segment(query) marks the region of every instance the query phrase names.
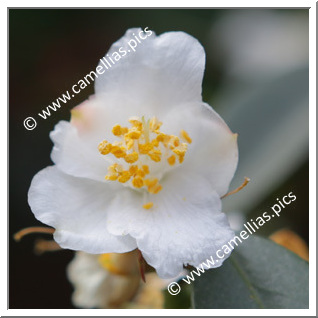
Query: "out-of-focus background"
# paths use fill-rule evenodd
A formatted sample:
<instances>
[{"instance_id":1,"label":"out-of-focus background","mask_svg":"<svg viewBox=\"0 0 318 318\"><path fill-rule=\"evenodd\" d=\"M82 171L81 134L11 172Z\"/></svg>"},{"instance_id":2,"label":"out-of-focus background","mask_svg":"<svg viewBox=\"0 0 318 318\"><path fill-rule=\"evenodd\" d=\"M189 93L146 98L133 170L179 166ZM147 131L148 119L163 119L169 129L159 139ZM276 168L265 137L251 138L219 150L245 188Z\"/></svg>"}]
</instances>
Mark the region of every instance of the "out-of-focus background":
<instances>
[{"instance_id":1,"label":"out-of-focus background","mask_svg":"<svg viewBox=\"0 0 318 318\"><path fill-rule=\"evenodd\" d=\"M23 120L30 116L39 118L37 114L96 67L100 58L104 56L110 45L122 36L129 27L147 27L159 34L169 31L184 31L197 38L206 50L206 67L203 85L203 97L227 122L232 131L239 133L240 162L230 189L237 187L246 175L251 178L250 184L238 194L224 199L223 209L228 215L233 228L239 230L243 223L269 209L280 198L292 191L297 197L296 201L282 211L281 216L270 221L257 232L266 237L279 229L286 228L293 230L308 243L309 212L308 125L308 10L266 9L203 9L128 9L53 9L9 9L9 169L9 308L73 308L71 300L72 287L66 278L65 269L73 257L73 252L68 250L36 256L33 251L35 239L45 235L30 235L17 244L12 238L13 234L22 228L41 224L34 217L27 203L27 192L33 176L41 169L51 164L50 155L52 144L49 138L49 133L60 119L70 119L70 109L95 92L92 84L46 120L41 120L33 131L25 130ZM175 298L169 300L169 307L183 307Z\"/></svg>"}]
</instances>

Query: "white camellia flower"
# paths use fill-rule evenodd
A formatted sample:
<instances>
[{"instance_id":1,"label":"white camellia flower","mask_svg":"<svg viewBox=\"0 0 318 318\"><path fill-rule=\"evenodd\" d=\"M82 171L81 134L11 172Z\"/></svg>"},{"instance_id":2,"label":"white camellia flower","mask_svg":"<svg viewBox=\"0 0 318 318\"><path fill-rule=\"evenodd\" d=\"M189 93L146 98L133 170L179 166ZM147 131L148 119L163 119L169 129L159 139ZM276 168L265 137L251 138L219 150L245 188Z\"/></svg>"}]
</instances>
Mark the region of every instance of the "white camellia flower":
<instances>
[{"instance_id":1,"label":"white camellia flower","mask_svg":"<svg viewBox=\"0 0 318 318\"><path fill-rule=\"evenodd\" d=\"M29 192L29 204L37 219L55 228L54 239L62 247L94 254L109 253L124 253L138 248L147 262L155 268L160 278L176 277L187 264L196 266L207 259L234 236L225 215L221 210L221 198L227 191L238 162L237 137L210 106L202 102L201 87L205 64L204 49L197 40L183 32L170 32L157 36L153 32L135 50L120 60L95 81L95 95L74 109L70 122L60 121L50 135L54 145L51 157L55 165L42 170L34 177ZM129 50L128 42L141 29L130 29L120 40L111 46L108 57L121 48ZM227 255L215 265L220 266Z\"/></svg>"}]
</instances>

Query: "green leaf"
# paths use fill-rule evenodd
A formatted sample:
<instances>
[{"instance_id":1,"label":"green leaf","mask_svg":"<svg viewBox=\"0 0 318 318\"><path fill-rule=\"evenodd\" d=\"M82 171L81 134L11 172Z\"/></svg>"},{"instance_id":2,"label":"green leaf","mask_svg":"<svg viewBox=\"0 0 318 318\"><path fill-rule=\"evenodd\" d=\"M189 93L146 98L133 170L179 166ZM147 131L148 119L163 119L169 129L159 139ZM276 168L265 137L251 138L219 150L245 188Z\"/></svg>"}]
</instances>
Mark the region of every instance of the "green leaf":
<instances>
[{"instance_id":1,"label":"green leaf","mask_svg":"<svg viewBox=\"0 0 318 318\"><path fill-rule=\"evenodd\" d=\"M258 237L254 235L235 248L235 250L230 257L220 268L208 270L199 277L195 277L194 286L194 295L193 299L195 308L230 308L234 309L281 308L287 309L298 308L308 308L309 304L309 286L308 263L300 258L295 254L269 240Z\"/></svg>"}]
</instances>

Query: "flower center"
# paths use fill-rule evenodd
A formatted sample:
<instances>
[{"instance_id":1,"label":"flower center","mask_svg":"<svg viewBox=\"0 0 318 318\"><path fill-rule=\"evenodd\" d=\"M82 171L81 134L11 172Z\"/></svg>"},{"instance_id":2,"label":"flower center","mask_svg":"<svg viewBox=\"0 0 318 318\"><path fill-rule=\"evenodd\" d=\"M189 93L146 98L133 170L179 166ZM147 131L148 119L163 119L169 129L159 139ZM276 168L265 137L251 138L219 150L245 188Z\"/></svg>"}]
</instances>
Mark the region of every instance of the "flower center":
<instances>
[{"instance_id":1,"label":"flower center","mask_svg":"<svg viewBox=\"0 0 318 318\"><path fill-rule=\"evenodd\" d=\"M188 146L192 141L187 132L181 129L180 137L166 134L160 131L161 124L155 116L146 122L144 118L132 117L128 120L132 127L122 127L117 124L112 128L112 134L120 139L112 143L104 140L99 144L98 149L102 155L114 155L116 162L108 167L108 173L105 177L106 180L115 181L128 185L136 189L144 189L147 193L156 194L161 191L162 187L159 181L165 171L171 167L183 163ZM154 205L151 201L142 205L146 209L150 209Z\"/></svg>"}]
</instances>

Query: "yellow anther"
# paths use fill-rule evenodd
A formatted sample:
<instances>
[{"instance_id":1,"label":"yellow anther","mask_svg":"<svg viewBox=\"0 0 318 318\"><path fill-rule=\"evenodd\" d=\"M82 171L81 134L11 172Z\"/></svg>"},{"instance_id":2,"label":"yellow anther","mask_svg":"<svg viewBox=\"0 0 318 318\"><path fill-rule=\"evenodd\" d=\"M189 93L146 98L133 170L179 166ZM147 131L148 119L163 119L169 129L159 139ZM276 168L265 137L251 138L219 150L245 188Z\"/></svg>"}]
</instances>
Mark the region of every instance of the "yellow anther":
<instances>
[{"instance_id":1,"label":"yellow anther","mask_svg":"<svg viewBox=\"0 0 318 318\"><path fill-rule=\"evenodd\" d=\"M153 206L153 202L149 202L143 205L144 210L145 209L151 209Z\"/></svg>"},{"instance_id":2,"label":"yellow anther","mask_svg":"<svg viewBox=\"0 0 318 318\"><path fill-rule=\"evenodd\" d=\"M183 139L190 144L192 143L192 140L188 134L185 130L181 130L180 134L182 139Z\"/></svg>"},{"instance_id":3,"label":"yellow anther","mask_svg":"<svg viewBox=\"0 0 318 318\"><path fill-rule=\"evenodd\" d=\"M122 158L126 156L125 147L115 146L113 146L111 150L111 153L117 158Z\"/></svg>"},{"instance_id":4,"label":"yellow anther","mask_svg":"<svg viewBox=\"0 0 318 318\"><path fill-rule=\"evenodd\" d=\"M112 133L116 136L121 136L122 134L122 127L118 124L114 126L112 130Z\"/></svg>"},{"instance_id":5,"label":"yellow anther","mask_svg":"<svg viewBox=\"0 0 318 318\"><path fill-rule=\"evenodd\" d=\"M187 144L185 143L183 143L177 147L173 149L173 152L179 156L184 156L187 150Z\"/></svg>"},{"instance_id":6,"label":"yellow anther","mask_svg":"<svg viewBox=\"0 0 318 318\"><path fill-rule=\"evenodd\" d=\"M106 180L115 181L118 179L119 173L120 175L123 171L123 166L116 163L108 167L108 175L105 176L105 178Z\"/></svg>"},{"instance_id":7,"label":"yellow anther","mask_svg":"<svg viewBox=\"0 0 318 318\"><path fill-rule=\"evenodd\" d=\"M172 165L171 166L175 164L176 160L176 159L175 155L171 155L167 160L167 162L170 164L168 165Z\"/></svg>"},{"instance_id":8,"label":"yellow anther","mask_svg":"<svg viewBox=\"0 0 318 318\"><path fill-rule=\"evenodd\" d=\"M164 142L166 137L166 135L165 134L160 132L157 136L156 139L158 142Z\"/></svg>"},{"instance_id":9,"label":"yellow anther","mask_svg":"<svg viewBox=\"0 0 318 318\"><path fill-rule=\"evenodd\" d=\"M143 170L138 169L136 173L136 175L142 177L140 178L144 178L146 174Z\"/></svg>"},{"instance_id":10,"label":"yellow anther","mask_svg":"<svg viewBox=\"0 0 318 318\"><path fill-rule=\"evenodd\" d=\"M126 127L121 127L121 135L123 135L127 133L128 132L128 128Z\"/></svg>"},{"instance_id":11,"label":"yellow anther","mask_svg":"<svg viewBox=\"0 0 318 318\"><path fill-rule=\"evenodd\" d=\"M132 124L133 128L138 129L136 130L142 131L143 126L142 122L139 117L133 116L135 117L131 117L129 120L130 123Z\"/></svg>"},{"instance_id":12,"label":"yellow anther","mask_svg":"<svg viewBox=\"0 0 318 318\"><path fill-rule=\"evenodd\" d=\"M173 151L176 155L181 156L185 154L185 150L177 148L174 148Z\"/></svg>"},{"instance_id":13,"label":"yellow anther","mask_svg":"<svg viewBox=\"0 0 318 318\"><path fill-rule=\"evenodd\" d=\"M144 180L145 185L149 187L153 187L154 186L158 183L158 179L156 178L152 178L154 179L148 179Z\"/></svg>"},{"instance_id":14,"label":"yellow anther","mask_svg":"<svg viewBox=\"0 0 318 318\"><path fill-rule=\"evenodd\" d=\"M128 163L133 163L137 161L139 157L138 153L137 152L133 152L129 154L127 154L124 158L124 160Z\"/></svg>"},{"instance_id":15,"label":"yellow anther","mask_svg":"<svg viewBox=\"0 0 318 318\"><path fill-rule=\"evenodd\" d=\"M132 181L132 185L137 188L141 188L144 184L144 182L143 178L136 176L138 177L135 177Z\"/></svg>"},{"instance_id":16,"label":"yellow anther","mask_svg":"<svg viewBox=\"0 0 318 318\"><path fill-rule=\"evenodd\" d=\"M173 147L171 148L178 147L180 145L180 141L178 137L176 136L171 136L170 142L171 142Z\"/></svg>"},{"instance_id":17,"label":"yellow anther","mask_svg":"<svg viewBox=\"0 0 318 318\"><path fill-rule=\"evenodd\" d=\"M159 141L157 139L153 139L151 143L154 147L158 147L159 145Z\"/></svg>"},{"instance_id":18,"label":"yellow anther","mask_svg":"<svg viewBox=\"0 0 318 318\"><path fill-rule=\"evenodd\" d=\"M179 158L179 163L181 164L184 160L185 155L180 155Z\"/></svg>"},{"instance_id":19,"label":"yellow anther","mask_svg":"<svg viewBox=\"0 0 318 318\"><path fill-rule=\"evenodd\" d=\"M144 144L139 144L139 146L138 146L140 154L148 154L150 150L151 151L153 149L154 145L151 143L146 143Z\"/></svg>"},{"instance_id":20,"label":"yellow anther","mask_svg":"<svg viewBox=\"0 0 318 318\"><path fill-rule=\"evenodd\" d=\"M156 162L162 161L161 160L161 151L159 149L156 149L152 150L152 151L148 153L148 155L151 159L152 160Z\"/></svg>"},{"instance_id":21,"label":"yellow anther","mask_svg":"<svg viewBox=\"0 0 318 318\"><path fill-rule=\"evenodd\" d=\"M155 117L154 117L150 120L149 125L151 131L159 130L162 124L162 122L159 122L157 118Z\"/></svg>"},{"instance_id":22,"label":"yellow anther","mask_svg":"<svg viewBox=\"0 0 318 318\"><path fill-rule=\"evenodd\" d=\"M162 186L160 184L156 184L152 186L148 186L148 192L153 194L157 194L158 192L162 190Z\"/></svg>"},{"instance_id":23,"label":"yellow anther","mask_svg":"<svg viewBox=\"0 0 318 318\"><path fill-rule=\"evenodd\" d=\"M169 143L171 143L171 142L175 136L163 134L164 133L159 132L159 133L156 138L157 141L162 142L165 147L168 147Z\"/></svg>"},{"instance_id":24,"label":"yellow anther","mask_svg":"<svg viewBox=\"0 0 318 318\"><path fill-rule=\"evenodd\" d=\"M133 165L129 167L129 171L131 175L135 175L138 170L138 166L134 165Z\"/></svg>"},{"instance_id":25,"label":"yellow anther","mask_svg":"<svg viewBox=\"0 0 318 318\"><path fill-rule=\"evenodd\" d=\"M118 176L118 181L122 183L124 183L128 181L130 179L131 175L129 171L123 171L119 177Z\"/></svg>"},{"instance_id":26,"label":"yellow anther","mask_svg":"<svg viewBox=\"0 0 318 318\"><path fill-rule=\"evenodd\" d=\"M155 188L153 193L156 194L162 190L162 187L159 183Z\"/></svg>"},{"instance_id":27,"label":"yellow anther","mask_svg":"<svg viewBox=\"0 0 318 318\"><path fill-rule=\"evenodd\" d=\"M141 131L139 130L135 127L134 127L130 129L129 129L127 133L126 132L125 137L127 137L133 139L139 139L141 135Z\"/></svg>"},{"instance_id":28,"label":"yellow anther","mask_svg":"<svg viewBox=\"0 0 318 318\"><path fill-rule=\"evenodd\" d=\"M113 175L106 175L105 178L106 180L115 181L117 180L118 176L115 174L111 174Z\"/></svg>"},{"instance_id":29,"label":"yellow anther","mask_svg":"<svg viewBox=\"0 0 318 318\"><path fill-rule=\"evenodd\" d=\"M149 166L147 165L143 165L142 168L145 174L149 174L150 173Z\"/></svg>"},{"instance_id":30,"label":"yellow anther","mask_svg":"<svg viewBox=\"0 0 318 318\"><path fill-rule=\"evenodd\" d=\"M105 155L109 154L112 148L112 145L105 140L101 142L98 147L99 152L103 155Z\"/></svg>"}]
</instances>

